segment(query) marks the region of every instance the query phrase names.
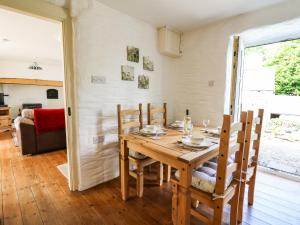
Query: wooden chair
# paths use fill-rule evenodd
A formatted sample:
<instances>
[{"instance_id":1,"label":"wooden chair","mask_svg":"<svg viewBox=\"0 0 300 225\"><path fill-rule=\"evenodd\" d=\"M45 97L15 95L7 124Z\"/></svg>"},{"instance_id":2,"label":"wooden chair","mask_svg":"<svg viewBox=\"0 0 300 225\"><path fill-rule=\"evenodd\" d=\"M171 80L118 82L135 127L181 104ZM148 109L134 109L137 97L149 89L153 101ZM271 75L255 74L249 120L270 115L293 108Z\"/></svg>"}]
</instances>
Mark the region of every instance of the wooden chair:
<instances>
[{"instance_id":1,"label":"wooden chair","mask_svg":"<svg viewBox=\"0 0 300 225\"><path fill-rule=\"evenodd\" d=\"M213 219L199 211L198 204L194 204L189 213L206 224L221 225L223 217L223 208L228 202L231 206L230 219L230 225L236 225L237 221L238 201L240 184L242 160L244 145L245 132L246 128L247 112L242 112L240 122L235 123L231 123L231 115L224 115L223 120L223 124L220 139L219 153L217 158L210 160L199 167L195 167L192 177L192 185L189 190L189 193L193 202L197 201L203 205L207 206L213 210ZM177 191L180 186L177 180L172 178L172 189L173 193L172 204L172 218L175 225L179 224L177 207L178 201ZM197 173L202 173L207 175L207 166L215 162L214 173L209 179L202 175L198 183L195 178ZM237 132L238 132L237 137L232 134ZM212 183L211 177L215 182L215 184ZM195 187L197 183L199 186Z\"/></svg>"},{"instance_id":2,"label":"wooden chair","mask_svg":"<svg viewBox=\"0 0 300 225\"><path fill-rule=\"evenodd\" d=\"M123 134L128 131L129 132L130 132L135 129L142 129L143 127L143 117L142 104L139 104L139 108L137 109L132 109L122 110L120 104L117 105L118 119L118 132L119 136ZM143 171L144 173L144 167L145 167L157 162L157 161L150 158L146 156L136 152L130 151L129 158L130 163L136 166L136 170L132 171L129 172L130 176L131 176L136 179L136 186L137 194L138 198L143 196L144 176ZM126 117L130 119L133 119L129 117L138 117L138 121L126 121ZM161 177L160 180L163 180L163 177ZM162 181L159 182L162 183Z\"/></svg>"},{"instance_id":3,"label":"wooden chair","mask_svg":"<svg viewBox=\"0 0 300 225\"><path fill-rule=\"evenodd\" d=\"M163 107L154 107L150 104L152 103L148 103L147 112L147 121L148 125L158 124L163 126L166 127L167 127L167 103L163 103ZM170 181L171 173L171 166L167 165L164 166L161 162L160 165L160 177L165 177L165 179L168 183ZM158 114L162 115L162 118L156 118L155 115L156 115ZM164 172L164 171L166 171L165 175ZM162 185L162 183L159 184Z\"/></svg>"},{"instance_id":4,"label":"wooden chair","mask_svg":"<svg viewBox=\"0 0 300 225\"><path fill-rule=\"evenodd\" d=\"M262 129L263 118L264 110L259 108L258 116L253 119L253 111L248 111L247 126L245 141L244 154L243 159L241 183L239 202L238 217L238 223L242 222L243 212L244 196L247 183L249 185L248 194L248 205L253 205L254 197L254 193L256 177L257 168L259 151L260 147L260 141ZM253 134L252 129L253 125L255 125L255 129Z\"/></svg>"}]
</instances>

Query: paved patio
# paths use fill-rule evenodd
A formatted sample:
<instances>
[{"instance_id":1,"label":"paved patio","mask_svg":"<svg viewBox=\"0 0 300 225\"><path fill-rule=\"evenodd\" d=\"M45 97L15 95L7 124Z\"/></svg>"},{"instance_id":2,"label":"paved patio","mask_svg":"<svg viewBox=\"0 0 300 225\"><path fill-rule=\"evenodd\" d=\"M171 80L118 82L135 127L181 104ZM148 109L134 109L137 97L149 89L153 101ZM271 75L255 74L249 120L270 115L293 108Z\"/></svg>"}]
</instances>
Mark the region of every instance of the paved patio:
<instances>
[{"instance_id":1,"label":"paved patio","mask_svg":"<svg viewBox=\"0 0 300 225\"><path fill-rule=\"evenodd\" d=\"M295 142L284 140L274 137L269 137L263 136L261 144L261 148L259 158L259 165L273 169L293 174L300 176L300 142Z\"/></svg>"}]
</instances>

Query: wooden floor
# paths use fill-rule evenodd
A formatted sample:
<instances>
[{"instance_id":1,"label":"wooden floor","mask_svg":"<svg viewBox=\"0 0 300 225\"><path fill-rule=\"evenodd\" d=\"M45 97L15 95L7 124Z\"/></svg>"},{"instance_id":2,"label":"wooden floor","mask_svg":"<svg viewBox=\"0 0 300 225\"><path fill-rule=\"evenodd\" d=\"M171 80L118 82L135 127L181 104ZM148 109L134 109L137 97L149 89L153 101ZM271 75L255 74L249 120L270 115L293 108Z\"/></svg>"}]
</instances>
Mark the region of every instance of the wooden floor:
<instances>
[{"instance_id":1,"label":"wooden floor","mask_svg":"<svg viewBox=\"0 0 300 225\"><path fill-rule=\"evenodd\" d=\"M144 198L140 199L135 197L134 181L131 181L131 199L125 203L120 198L119 183L117 179L83 192L69 192L66 179L55 167L66 162L66 156L64 151L59 151L33 156L21 157L18 148L14 147L9 134L0 134L1 194L0 196L1 206L0 214L1 224L9 225L30 224L45 224L54 225L58 224L113 225L171 225L171 194L169 184L165 184L162 188L152 185L147 185L145 189ZM300 184L270 175L259 173L254 206L249 209L246 205L243 224L261 225L265 224L278 225L300 224ZM197 220L192 219L192 225L200 224Z\"/></svg>"}]
</instances>

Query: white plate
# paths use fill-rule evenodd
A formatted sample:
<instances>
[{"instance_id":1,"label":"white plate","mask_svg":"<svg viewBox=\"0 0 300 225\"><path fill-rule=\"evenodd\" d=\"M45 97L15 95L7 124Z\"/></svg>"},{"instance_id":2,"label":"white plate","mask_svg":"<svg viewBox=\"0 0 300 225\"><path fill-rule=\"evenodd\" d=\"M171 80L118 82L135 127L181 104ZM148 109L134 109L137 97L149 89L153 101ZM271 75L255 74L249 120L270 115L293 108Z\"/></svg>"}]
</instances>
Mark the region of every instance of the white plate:
<instances>
[{"instance_id":1,"label":"white plate","mask_svg":"<svg viewBox=\"0 0 300 225\"><path fill-rule=\"evenodd\" d=\"M141 134L150 135L156 135L156 131L155 133L153 130L149 130L144 128L145 129L141 129L140 132ZM157 132L158 135L161 135L166 133L162 130L161 130Z\"/></svg>"},{"instance_id":2,"label":"white plate","mask_svg":"<svg viewBox=\"0 0 300 225\"><path fill-rule=\"evenodd\" d=\"M183 125L174 123L173 123L169 125L172 127L177 128L183 128Z\"/></svg>"},{"instance_id":3,"label":"white plate","mask_svg":"<svg viewBox=\"0 0 300 225\"><path fill-rule=\"evenodd\" d=\"M211 147L209 146L213 145L213 143L209 141L205 140L203 141L199 144L195 144L191 143L192 142L188 139L183 138L182 141L183 145L185 145L189 147L198 148L202 148Z\"/></svg>"}]
</instances>

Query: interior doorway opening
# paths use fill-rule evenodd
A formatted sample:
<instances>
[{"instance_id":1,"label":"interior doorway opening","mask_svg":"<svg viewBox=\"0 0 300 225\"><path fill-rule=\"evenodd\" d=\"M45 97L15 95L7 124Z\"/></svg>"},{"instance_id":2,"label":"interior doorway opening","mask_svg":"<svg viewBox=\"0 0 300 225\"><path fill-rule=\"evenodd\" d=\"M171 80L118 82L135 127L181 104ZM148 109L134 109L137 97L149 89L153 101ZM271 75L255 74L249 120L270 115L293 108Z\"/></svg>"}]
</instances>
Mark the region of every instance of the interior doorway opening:
<instances>
[{"instance_id":1,"label":"interior doorway opening","mask_svg":"<svg viewBox=\"0 0 300 225\"><path fill-rule=\"evenodd\" d=\"M45 159L51 158L56 170L62 174L65 186L70 185L71 181L68 168L71 163L67 164L70 153L67 147L68 134L66 125L67 121L66 113L68 98L66 89L67 82L65 62L66 56L64 53L64 33L62 21L51 20L6 8L0 8L1 25L0 56L0 115L1 123L0 134L1 148L5 147L4 143L10 139L12 149L0 149L9 153L12 167L19 163L19 159L30 162L40 158ZM39 121L37 121L35 109L48 109L39 113ZM55 151L59 154L42 154L51 151ZM7 123L2 123L2 118L6 119ZM25 157L22 155L33 155L29 157Z\"/></svg>"},{"instance_id":2,"label":"interior doorway opening","mask_svg":"<svg viewBox=\"0 0 300 225\"><path fill-rule=\"evenodd\" d=\"M265 109L265 113L263 135L260 147L259 165L272 171L278 173L291 176L299 180L300 176L300 39L292 40L246 48L243 60L243 65L241 73L240 102L240 110L257 110L261 108Z\"/></svg>"}]
</instances>

